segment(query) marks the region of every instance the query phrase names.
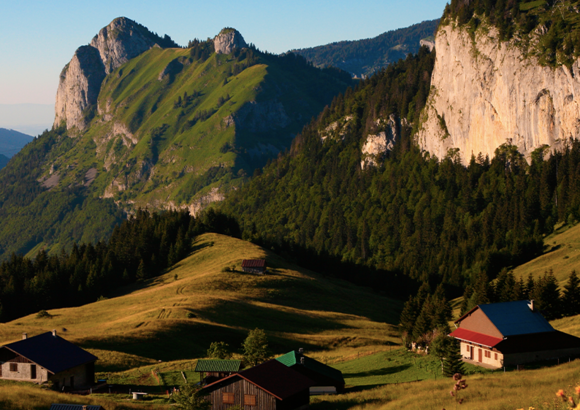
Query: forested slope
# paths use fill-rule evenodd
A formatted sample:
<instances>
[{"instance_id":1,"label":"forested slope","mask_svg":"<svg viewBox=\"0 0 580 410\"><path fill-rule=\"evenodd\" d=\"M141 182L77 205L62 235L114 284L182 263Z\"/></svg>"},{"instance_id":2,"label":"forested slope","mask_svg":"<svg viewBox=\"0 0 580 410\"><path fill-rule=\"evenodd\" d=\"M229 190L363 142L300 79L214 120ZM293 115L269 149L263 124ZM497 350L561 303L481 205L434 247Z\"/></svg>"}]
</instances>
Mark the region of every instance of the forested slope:
<instances>
[{"instance_id":1,"label":"forested slope","mask_svg":"<svg viewBox=\"0 0 580 410\"><path fill-rule=\"evenodd\" d=\"M557 220L580 220L580 181L577 171L580 161L580 144L574 140L564 152L545 158L543 148L535 152L529 166L513 145L505 144L498 149L494 158L473 157L467 167L461 164L455 151L440 161L421 152L412 142L413 127L418 128L420 113L428 93L434 57L423 49L419 54L392 66L342 95L297 137L290 152L265 168L263 174L229 197L222 209L240 221L245 237L292 253L301 263L358 280L367 271L366 281L383 282L383 289L392 289L394 276L401 274L419 281L441 282L462 287L479 277L479 272L486 272L491 280L504 267L523 263L542 252L542 234L551 232ZM399 118L400 135L392 151L385 154L384 162L376 167L361 168L361 147L369 134L380 132L380 119L392 114ZM349 118L347 128L333 138L324 138L330 124Z\"/></svg>"},{"instance_id":2,"label":"forested slope","mask_svg":"<svg viewBox=\"0 0 580 410\"><path fill-rule=\"evenodd\" d=\"M292 52L301 55L318 67L334 66L342 69L357 77L368 76L410 54L417 53L420 47L420 39L432 39L440 20L436 20L426 21L408 27L386 32L373 38L351 41L341 41L310 48L292 50Z\"/></svg>"}]
</instances>

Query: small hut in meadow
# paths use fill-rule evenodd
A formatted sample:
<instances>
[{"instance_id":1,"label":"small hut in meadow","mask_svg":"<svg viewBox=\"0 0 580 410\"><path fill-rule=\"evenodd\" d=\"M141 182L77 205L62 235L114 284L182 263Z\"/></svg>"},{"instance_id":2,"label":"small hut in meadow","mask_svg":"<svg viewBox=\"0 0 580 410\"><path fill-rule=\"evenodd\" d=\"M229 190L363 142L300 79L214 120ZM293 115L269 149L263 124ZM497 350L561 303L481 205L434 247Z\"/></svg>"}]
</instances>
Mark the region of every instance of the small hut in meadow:
<instances>
[{"instance_id":1,"label":"small hut in meadow","mask_svg":"<svg viewBox=\"0 0 580 410\"><path fill-rule=\"evenodd\" d=\"M260 274L262 275L266 273L266 260L264 259L253 259L251 260L243 260L242 265L242 271L245 272L249 273Z\"/></svg>"},{"instance_id":2,"label":"small hut in meadow","mask_svg":"<svg viewBox=\"0 0 580 410\"><path fill-rule=\"evenodd\" d=\"M209 359L198 360L194 371L200 373L200 378L204 383L209 384L239 372L241 364L241 360L231 360Z\"/></svg>"}]
</instances>

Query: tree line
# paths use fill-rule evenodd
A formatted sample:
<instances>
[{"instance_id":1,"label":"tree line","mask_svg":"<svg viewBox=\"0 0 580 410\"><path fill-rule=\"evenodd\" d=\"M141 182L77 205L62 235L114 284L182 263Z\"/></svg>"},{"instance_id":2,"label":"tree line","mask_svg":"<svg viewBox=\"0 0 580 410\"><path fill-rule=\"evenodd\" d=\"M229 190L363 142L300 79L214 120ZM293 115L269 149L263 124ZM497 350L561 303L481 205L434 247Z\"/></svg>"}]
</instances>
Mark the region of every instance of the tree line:
<instances>
[{"instance_id":1,"label":"tree line","mask_svg":"<svg viewBox=\"0 0 580 410\"><path fill-rule=\"evenodd\" d=\"M42 250L32 259L14 253L0 264L0 319L5 321L43 310L80 305L93 302L98 298L119 287L154 277L164 273L166 269L188 255L191 250L192 239L199 234L210 231L240 237L237 223L221 213L210 210L201 217L195 218L184 211L171 211L160 213L151 213L145 210L138 210L136 214L115 227L109 240L95 243L74 244L69 252L62 251L52 255Z\"/></svg>"}]
</instances>

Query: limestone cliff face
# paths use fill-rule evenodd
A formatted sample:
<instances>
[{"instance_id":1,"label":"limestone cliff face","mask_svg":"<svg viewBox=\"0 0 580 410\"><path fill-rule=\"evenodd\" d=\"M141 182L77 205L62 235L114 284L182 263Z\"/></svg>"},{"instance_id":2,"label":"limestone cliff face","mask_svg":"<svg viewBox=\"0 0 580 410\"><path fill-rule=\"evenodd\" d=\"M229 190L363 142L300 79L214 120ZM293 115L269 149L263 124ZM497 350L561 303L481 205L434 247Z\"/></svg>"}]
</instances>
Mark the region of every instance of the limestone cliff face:
<instances>
[{"instance_id":1,"label":"limestone cliff face","mask_svg":"<svg viewBox=\"0 0 580 410\"><path fill-rule=\"evenodd\" d=\"M422 148L440 158L444 157L450 148L458 148L463 162L468 162L472 154L476 156L480 153L493 157L496 148L507 142L512 143L529 159L533 150L543 145L549 145L552 150L557 149L569 138L580 136L580 66L577 60L570 71L565 65L558 68L541 67L533 57L525 57L515 42L499 42L497 32L493 28L486 32L478 29L474 43L465 30L451 25L440 27L436 37L436 61L432 78L432 88L422 120L422 125L416 140Z\"/></svg>"},{"instance_id":2,"label":"limestone cliff face","mask_svg":"<svg viewBox=\"0 0 580 410\"><path fill-rule=\"evenodd\" d=\"M230 54L233 50L237 48L239 49L247 47L247 45L243 37L237 30L233 29L223 29L214 39L214 49L217 54Z\"/></svg>"},{"instance_id":3,"label":"limestone cliff face","mask_svg":"<svg viewBox=\"0 0 580 410\"><path fill-rule=\"evenodd\" d=\"M101 84L105 76L104 67L98 52L95 48L88 46L82 46L77 49L71 61L63 70L60 77L55 106L55 121L54 125L58 126L62 120L66 121L68 128L76 127L83 130L85 124L85 120L83 116L83 111L96 102L100 89Z\"/></svg>"},{"instance_id":4,"label":"limestone cliff face","mask_svg":"<svg viewBox=\"0 0 580 410\"><path fill-rule=\"evenodd\" d=\"M96 104L102 81L111 71L155 45L154 36L145 28L126 18L118 18L105 27L93 39L89 45L79 47L69 64L62 70L56 97L54 127L65 121L68 129L75 127L82 131L86 125L86 119L82 112L92 105Z\"/></svg>"}]
</instances>

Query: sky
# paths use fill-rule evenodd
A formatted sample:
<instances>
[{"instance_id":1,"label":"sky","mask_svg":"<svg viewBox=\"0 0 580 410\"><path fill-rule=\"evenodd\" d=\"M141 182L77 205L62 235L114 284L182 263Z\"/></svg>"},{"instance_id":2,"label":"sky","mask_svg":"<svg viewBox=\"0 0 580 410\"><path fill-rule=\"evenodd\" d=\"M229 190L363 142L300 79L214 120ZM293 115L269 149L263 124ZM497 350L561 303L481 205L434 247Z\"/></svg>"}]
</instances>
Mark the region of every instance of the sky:
<instances>
[{"instance_id":1,"label":"sky","mask_svg":"<svg viewBox=\"0 0 580 410\"><path fill-rule=\"evenodd\" d=\"M60 71L69 62L78 46L87 45L98 31L117 17L128 17L160 35L167 34L180 45L186 45L189 39L215 37L223 27L235 27L249 43L254 43L259 49L278 54L296 48L305 48L343 40L355 40L374 37L386 31L409 26L422 21L440 18L447 0L370 0L363 2L348 0L172 0L103 0L95 1L73 0L18 0L0 2L0 104L54 104Z\"/></svg>"}]
</instances>

